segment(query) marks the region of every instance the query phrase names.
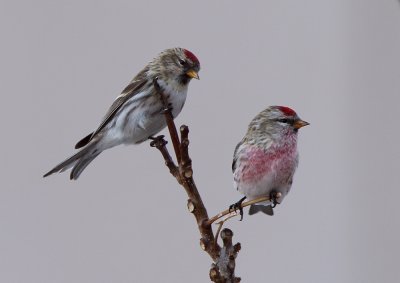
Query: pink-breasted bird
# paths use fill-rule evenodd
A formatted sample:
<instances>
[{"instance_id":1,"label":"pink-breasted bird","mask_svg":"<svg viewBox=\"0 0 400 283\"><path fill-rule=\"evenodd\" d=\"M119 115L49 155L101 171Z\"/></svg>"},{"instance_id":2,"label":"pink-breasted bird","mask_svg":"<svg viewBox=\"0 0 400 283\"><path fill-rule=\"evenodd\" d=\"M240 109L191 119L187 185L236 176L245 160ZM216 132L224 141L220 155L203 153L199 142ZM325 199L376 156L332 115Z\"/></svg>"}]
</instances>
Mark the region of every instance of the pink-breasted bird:
<instances>
[{"instance_id":1,"label":"pink-breasted bird","mask_svg":"<svg viewBox=\"0 0 400 283\"><path fill-rule=\"evenodd\" d=\"M251 200L261 197L271 197L271 200L260 204L255 204L250 206L249 214L251 215L260 211L273 216L273 208L276 204L281 202L288 193L292 185L294 173L298 165L299 154L297 148L298 129L310 124L299 118L295 111L288 107L282 106L271 106L258 114L250 123L246 134L236 147L234 153L232 168L235 188L245 195L239 202L231 206L231 208L240 208L240 204L244 199Z\"/></svg>"},{"instance_id":2,"label":"pink-breasted bird","mask_svg":"<svg viewBox=\"0 0 400 283\"><path fill-rule=\"evenodd\" d=\"M77 179L90 162L105 150L121 144L138 144L153 136L167 126L162 110L165 108L154 84L155 79L168 102L174 118L181 112L186 99L189 81L193 78L199 79L200 62L192 52L182 48L171 48L162 52L138 73L116 99L107 112L97 129L85 137L76 144L75 149L82 149L74 155L59 164L47 173L43 177L72 168L69 179Z\"/></svg>"}]
</instances>

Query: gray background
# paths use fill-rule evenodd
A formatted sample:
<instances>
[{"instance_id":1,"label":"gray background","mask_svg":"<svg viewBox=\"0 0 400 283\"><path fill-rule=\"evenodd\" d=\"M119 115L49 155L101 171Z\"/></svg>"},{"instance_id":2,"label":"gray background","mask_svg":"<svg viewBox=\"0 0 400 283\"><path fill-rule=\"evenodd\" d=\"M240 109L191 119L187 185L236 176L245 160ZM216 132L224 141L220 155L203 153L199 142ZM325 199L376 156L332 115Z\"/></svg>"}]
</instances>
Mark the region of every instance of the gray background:
<instances>
[{"instance_id":1,"label":"gray background","mask_svg":"<svg viewBox=\"0 0 400 283\"><path fill-rule=\"evenodd\" d=\"M7 1L2 0L0 10L1 61L0 68L1 115L0 264L0 282L207 282L210 259L198 246L199 235L193 217L186 211L186 195L169 174L158 152L147 144L111 149L97 158L76 183L69 181L67 173L42 179L42 174L72 153L75 142L95 128L113 100L128 82L148 61L165 48L180 46L190 49L201 59L201 80L191 82L187 104L176 122L190 125L195 178L210 214L214 214L241 197L233 188L230 167L234 147L244 134L248 122L267 105L291 105L311 126L301 129L299 143L301 158L292 191L273 217L257 215L240 222L234 219L228 224L243 247L237 260L237 274L246 282L399 282L399 174L400 4L396 1L349 0L332 1L145 1Z\"/></svg>"}]
</instances>

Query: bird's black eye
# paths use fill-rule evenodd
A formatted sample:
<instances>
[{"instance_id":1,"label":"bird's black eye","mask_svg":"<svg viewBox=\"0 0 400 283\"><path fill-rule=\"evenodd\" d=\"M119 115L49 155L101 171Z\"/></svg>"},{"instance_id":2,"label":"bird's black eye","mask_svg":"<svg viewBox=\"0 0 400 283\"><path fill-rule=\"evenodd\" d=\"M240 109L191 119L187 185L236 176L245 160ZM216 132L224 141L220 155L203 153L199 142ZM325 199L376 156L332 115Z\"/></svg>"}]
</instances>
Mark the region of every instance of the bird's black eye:
<instances>
[{"instance_id":1,"label":"bird's black eye","mask_svg":"<svg viewBox=\"0 0 400 283\"><path fill-rule=\"evenodd\" d=\"M284 118L282 119L277 120L282 123L289 123L289 119Z\"/></svg>"},{"instance_id":2,"label":"bird's black eye","mask_svg":"<svg viewBox=\"0 0 400 283\"><path fill-rule=\"evenodd\" d=\"M186 65L186 61L185 61L181 59L180 58L179 63L180 65L185 66Z\"/></svg>"}]
</instances>

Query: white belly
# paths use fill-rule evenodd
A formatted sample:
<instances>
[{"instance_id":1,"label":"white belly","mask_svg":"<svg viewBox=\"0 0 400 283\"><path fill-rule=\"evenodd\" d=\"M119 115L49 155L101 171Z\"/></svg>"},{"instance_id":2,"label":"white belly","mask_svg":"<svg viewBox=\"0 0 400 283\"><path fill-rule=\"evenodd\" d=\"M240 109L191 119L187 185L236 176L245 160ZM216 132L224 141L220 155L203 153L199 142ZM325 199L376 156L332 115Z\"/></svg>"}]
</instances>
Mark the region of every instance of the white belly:
<instances>
[{"instance_id":1,"label":"white belly","mask_svg":"<svg viewBox=\"0 0 400 283\"><path fill-rule=\"evenodd\" d=\"M239 183L235 182L234 185L242 194L246 196L247 200L251 200L262 197L266 197L270 196L272 192L279 192L283 195L279 200L280 203L290 190L291 185L289 184L281 185L277 185L275 177L271 174L267 174L261 179L255 183L251 183L241 182ZM261 203L266 205L271 204L268 200L268 202Z\"/></svg>"}]
</instances>

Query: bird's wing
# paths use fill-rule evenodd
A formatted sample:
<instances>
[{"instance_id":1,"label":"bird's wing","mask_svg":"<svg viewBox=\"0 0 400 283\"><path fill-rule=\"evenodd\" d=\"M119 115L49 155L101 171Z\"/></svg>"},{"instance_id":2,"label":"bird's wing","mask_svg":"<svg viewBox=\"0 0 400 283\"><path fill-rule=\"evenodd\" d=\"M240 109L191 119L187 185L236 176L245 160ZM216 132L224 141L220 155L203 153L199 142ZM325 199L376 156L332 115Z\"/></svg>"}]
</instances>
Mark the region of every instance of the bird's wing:
<instances>
[{"instance_id":1,"label":"bird's wing","mask_svg":"<svg viewBox=\"0 0 400 283\"><path fill-rule=\"evenodd\" d=\"M147 80L146 74L148 70L147 66L139 73L132 80L115 100L107 112L100 124L98 128L92 133L82 139L76 144L75 148L79 148L84 146L88 144L112 119L124 103L137 94L141 92L144 88L146 84Z\"/></svg>"},{"instance_id":2,"label":"bird's wing","mask_svg":"<svg viewBox=\"0 0 400 283\"><path fill-rule=\"evenodd\" d=\"M238 151L240 146L243 144L243 140L241 140L237 145L235 148L233 157L232 168L232 172L234 173L236 168L237 162L236 164L238 156L237 151Z\"/></svg>"}]
</instances>

